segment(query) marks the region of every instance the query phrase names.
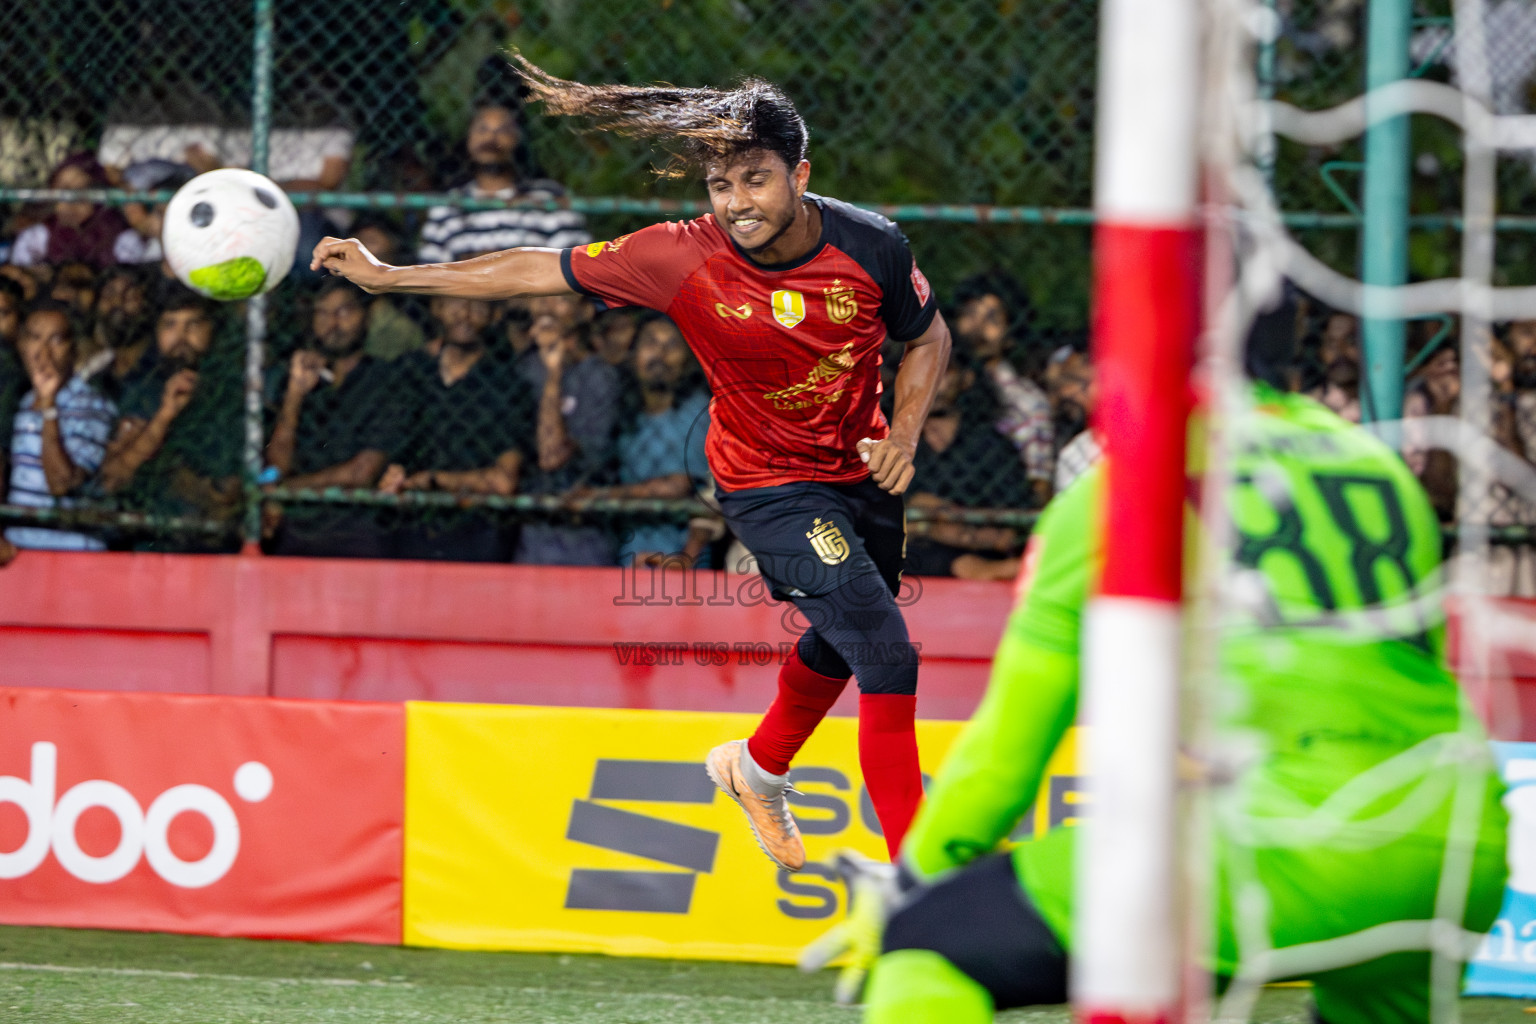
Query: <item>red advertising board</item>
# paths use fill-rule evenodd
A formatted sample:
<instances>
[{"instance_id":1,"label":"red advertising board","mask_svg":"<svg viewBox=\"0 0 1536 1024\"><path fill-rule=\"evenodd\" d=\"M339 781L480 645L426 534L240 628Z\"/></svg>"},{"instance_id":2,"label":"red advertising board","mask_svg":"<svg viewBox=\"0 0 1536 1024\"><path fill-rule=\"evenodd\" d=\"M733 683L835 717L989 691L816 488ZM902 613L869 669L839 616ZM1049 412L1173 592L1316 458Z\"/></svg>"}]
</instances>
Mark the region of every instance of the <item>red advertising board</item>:
<instances>
[{"instance_id":1,"label":"red advertising board","mask_svg":"<svg viewBox=\"0 0 1536 1024\"><path fill-rule=\"evenodd\" d=\"M336 941L399 943L405 723L401 705L0 688L0 922Z\"/></svg>"}]
</instances>

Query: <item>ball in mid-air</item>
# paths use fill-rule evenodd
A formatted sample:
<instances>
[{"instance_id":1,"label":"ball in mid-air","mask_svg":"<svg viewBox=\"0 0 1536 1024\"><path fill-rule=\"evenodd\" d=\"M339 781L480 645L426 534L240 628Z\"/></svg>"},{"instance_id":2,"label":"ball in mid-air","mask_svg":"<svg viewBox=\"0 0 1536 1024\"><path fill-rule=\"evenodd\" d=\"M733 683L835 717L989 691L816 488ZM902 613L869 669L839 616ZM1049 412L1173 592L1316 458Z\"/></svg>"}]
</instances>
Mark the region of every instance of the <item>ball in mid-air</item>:
<instances>
[{"instance_id":1,"label":"ball in mid-air","mask_svg":"<svg viewBox=\"0 0 1536 1024\"><path fill-rule=\"evenodd\" d=\"M215 300L234 301L271 290L287 275L295 259L299 230L298 214L283 190L265 176L241 168L221 168L199 175L179 189L165 209L161 241L166 260L177 278L193 289Z\"/></svg>"}]
</instances>

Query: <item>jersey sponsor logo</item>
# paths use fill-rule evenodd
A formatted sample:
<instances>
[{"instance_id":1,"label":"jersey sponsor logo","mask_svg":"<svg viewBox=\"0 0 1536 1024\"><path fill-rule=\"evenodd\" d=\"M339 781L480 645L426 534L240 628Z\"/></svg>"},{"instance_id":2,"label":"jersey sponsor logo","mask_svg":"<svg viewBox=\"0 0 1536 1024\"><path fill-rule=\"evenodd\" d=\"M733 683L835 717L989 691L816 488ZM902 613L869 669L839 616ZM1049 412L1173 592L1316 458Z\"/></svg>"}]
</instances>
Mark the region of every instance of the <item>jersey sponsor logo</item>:
<instances>
[{"instance_id":1,"label":"jersey sponsor logo","mask_svg":"<svg viewBox=\"0 0 1536 1024\"><path fill-rule=\"evenodd\" d=\"M722 302L717 302L714 307L718 315L723 318L734 317L740 319L747 319L751 317L753 310L750 303L744 303L740 306L733 309Z\"/></svg>"},{"instance_id":2,"label":"jersey sponsor logo","mask_svg":"<svg viewBox=\"0 0 1536 1024\"><path fill-rule=\"evenodd\" d=\"M780 290L772 293L771 302L774 319L787 328L792 328L802 322L805 316L804 297L799 291Z\"/></svg>"},{"instance_id":3,"label":"jersey sponsor logo","mask_svg":"<svg viewBox=\"0 0 1536 1024\"><path fill-rule=\"evenodd\" d=\"M855 290L850 286L843 286L839 280L835 279L832 286L824 289L825 300L828 317L833 323L841 325L849 322L859 313Z\"/></svg>"},{"instance_id":4,"label":"jersey sponsor logo","mask_svg":"<svg viewBox=\"0 0 1536 1024\"><path fill-rule=\"evenodd\" d=\"M626 242L632 237L632 233L626 233L614 239L608 243L608 251L615 252L619 251Z\"/></svg>"},{"instance_id":5,"label":"jersey sponsor logo","mask_svg":"<svg viewBox=\"0 0 1536 1024\"><path fill-rule=\"evenodd\" d=\"M850 373L854 366L854 358L851 351L854 342L849 342L837 351L822 357L801 382L775 391L764 393L762 397L773 404L776 409L787 410L806 408L814 404L828 404L841 398L847 390L841 388L831 393L819 393L804 398L798 397L817 389L820 385L838 380Z\"/></svg>"},{"instance_id":6,"label":"jersey sponsor logo","mask_svg":"<svg viewBox=\"0 0 1536 1024\"><path fill-rule=\"evenodd\" d=\"M911 279L917 299L921 305L926 305L931 295L931 287L928 281L916 264L914 259L911 274Z\"/></svg>"},{"instance_id":7,"label":"jersey sponsor logo","mask_svg":"<svg viewBox=\"0 0 1536 1024\"><path fill-rule=\"evenodd\" d=\"M587 255L592 258L595 258L611 245L606 241L596 242L590 244L585 247Z\"/></svg>"},{"instance_id":8,"label":"jersey sponsor logo","mask_svg":"<svg viewBox=\"0 0 1536 1024\"><path fill-rule=\"evenodd\" d=\"M830 565L841 564L850 555L850 548L843 534L835 523L817 518L813 523L813 529L806 533L813 550L823 563Z\"/></svg>"}]
</instances>

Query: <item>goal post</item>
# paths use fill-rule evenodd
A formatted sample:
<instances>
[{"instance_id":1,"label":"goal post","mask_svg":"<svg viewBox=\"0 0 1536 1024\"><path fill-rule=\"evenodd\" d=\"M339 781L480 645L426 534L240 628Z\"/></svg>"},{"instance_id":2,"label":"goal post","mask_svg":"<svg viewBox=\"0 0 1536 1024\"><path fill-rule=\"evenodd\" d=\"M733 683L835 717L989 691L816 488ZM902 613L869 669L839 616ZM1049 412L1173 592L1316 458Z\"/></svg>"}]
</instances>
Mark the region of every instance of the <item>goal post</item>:
<instances>
[{"instance_id":1,"label":"goal post","mask_svg":"<svg viewBox=\"0 0 1536 1024\"><path fill-rule=\"evenodd\" d=\"M1178 1018L1182 969L1176 823L1187 422L1190 403L1190 376L1200 316L1201 235L1198 218L1198 126L1201 50L1199 8L1195 0L1105 0L1101 7L1095 182L1093 354L1100 384L1095 420L1106 457L1103 508L1104 558L1099 586L1088 605L1084 627L1085 768L1093 798L1078 850L1072 995L1077 1017L1088 1024L1154 1024Z\"/></svg>"}]
</instances>

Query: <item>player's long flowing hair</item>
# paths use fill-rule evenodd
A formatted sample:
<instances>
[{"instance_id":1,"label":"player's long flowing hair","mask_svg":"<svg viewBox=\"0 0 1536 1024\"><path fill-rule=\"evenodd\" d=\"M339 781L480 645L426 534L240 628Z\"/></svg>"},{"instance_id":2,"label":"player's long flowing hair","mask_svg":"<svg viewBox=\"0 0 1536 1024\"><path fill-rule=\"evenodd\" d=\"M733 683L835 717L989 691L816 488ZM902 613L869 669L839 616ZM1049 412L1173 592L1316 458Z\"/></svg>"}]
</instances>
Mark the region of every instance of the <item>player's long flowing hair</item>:
<instances>
[{"instance_id":1,"label":"player's long flowing hair","mask_svg":"<svg viewBox=\"0 0 1536 1024\"><path fill-rule=\"evenodd\" d=\"M775 151L791 170L805 157L808 140L806 125L788 97L773 83L750 76L728 90L709 88L680 88L668 85L590 85L556 78L514 51L509 56L529 88L532 98L543 103L547 113L587 117L590 128L658 142L672 155L672 161L658 172L668 178L701 171L710 163L751 149Z\"/></svg>"}]
</instances>

